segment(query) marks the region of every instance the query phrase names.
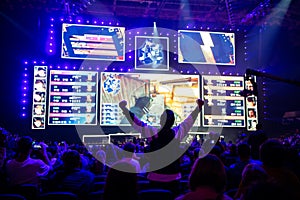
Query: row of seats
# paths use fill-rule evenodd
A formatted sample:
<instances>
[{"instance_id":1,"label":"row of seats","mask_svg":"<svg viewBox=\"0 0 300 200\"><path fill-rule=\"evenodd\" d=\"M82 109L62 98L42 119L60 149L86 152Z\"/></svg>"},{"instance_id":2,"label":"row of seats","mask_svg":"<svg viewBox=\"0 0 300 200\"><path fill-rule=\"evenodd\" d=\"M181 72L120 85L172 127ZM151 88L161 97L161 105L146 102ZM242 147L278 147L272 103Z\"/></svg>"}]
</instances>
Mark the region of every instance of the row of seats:
<instances>
[{"instance_id":1,"label":"row of seats","mask_svg":"<svg viewBox=\"0 0 300 200\"><path fill-rule=\"evenodd\" d=\"M48 193L53 195L54 194L48 192L51 192L46 190L40 191L39 189L36 185L30 184L24 184L19 186L11 188L1 189L0 190L0 195L2 192L2 197L1 195L0 200L2 199L12 199L17 198L21 199L20 198L16 196L19 195L27 200L35 200L41 198L42 195L48 194ZM89 195L90 195L91 199L99 199L103 194L104 189L105 185L105 181L98 181L100 182L95 182L93 187L92 190ZM137 183L138 190L139 192L152 189L148 180L143 180L139 179ZM186 180L181 180L181 193L185 193L188 189L188 181ZM57 193L55 194L63 195L67 195L67 193ZM42 200L45 200L46 197L43 197ZM4 198L4 194L8 195ZM100 197L98 198L93 198L95 197Z\"/></svg>"},{"instance_id":2,"label":"row of seats","mask_svg":"<svg viewBox=\"0 0 300 200\"><path fill-rule=\"evenodd\" d=\"M159 199L170 200L174 199L172 192L168 191L169 190L157 189L148 189L146 190L142 190L138 192L138 194L139 200L148 200ZM72 193L68 192L49 192L47 193L43 193L39 195L36 199L37 200L78 200L78 196ZM0 194L0 200L28 200L23 196L19 194ZM103 190L90 193L86 200L103 200L103 195L104 193Z\"/></svg>"},{"instance_id":3,"label":"row of seats","mask_svg":"<svg viewBox=\"0 0 300 200\"><path fill-rule=\"evenodd\" d=\"M138 182L137 180L137 184L138 190L152 189L150 187L150 184L148 180L139 180ZM105 185L105 181L98 181L100 182L95 182L92 191L95 191L104 190ZM185 193L188 189L188 181L186 180L181 180L180 183L180 187L181 193Z\"/></svg>"}]
</instances>

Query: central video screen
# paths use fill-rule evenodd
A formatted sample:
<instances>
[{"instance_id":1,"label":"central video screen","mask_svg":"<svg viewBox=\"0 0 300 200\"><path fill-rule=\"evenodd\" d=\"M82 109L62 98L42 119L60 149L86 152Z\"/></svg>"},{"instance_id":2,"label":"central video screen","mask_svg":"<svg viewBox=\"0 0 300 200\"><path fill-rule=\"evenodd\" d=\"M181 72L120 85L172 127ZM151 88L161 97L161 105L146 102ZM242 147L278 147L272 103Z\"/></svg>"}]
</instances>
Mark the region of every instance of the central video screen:
<instances>
[{"instance_id":1,"label":"central video screen","mask_svg":"<svg viewBox=\"0 0 300 200\"><path fill-rule=\"evenodd\" d=\"M127 100L129 109L140 119L150 125L159 126L160 118L161 115L165 109L172 109L175 114L175 122L177 124L184 120L192 111L196 105L195 100L200 97L200 83L198 75L165 74L129 73L123 73L101 72L100 113L100 125L115 126L129 126L129 124L118 105L121 100ZM199 116L193 126L200 126L200 119Z\"/></svg>"}]
</instances>

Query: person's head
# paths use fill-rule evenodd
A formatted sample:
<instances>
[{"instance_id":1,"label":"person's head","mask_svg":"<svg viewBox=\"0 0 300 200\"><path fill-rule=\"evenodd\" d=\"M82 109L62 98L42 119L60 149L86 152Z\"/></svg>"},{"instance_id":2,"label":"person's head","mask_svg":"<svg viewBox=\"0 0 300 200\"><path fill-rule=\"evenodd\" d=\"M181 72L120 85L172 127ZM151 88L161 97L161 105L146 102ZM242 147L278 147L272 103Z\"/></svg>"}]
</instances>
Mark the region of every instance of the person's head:
<instances>
[{"instance_id":1,"label":"person's head","mask_svg":"<svg viewBox=\"0 0 300 200\"><path fill-rule=\"evenodd\" d=\"M43 106L41 105L35 105L34 110L35 114L38 115L42 115L43 113Z\"/></svg>"},{"instance_id":2,"label":"person's head","mask_svg":"<svg viewBox=\"0 0 300 200\"><path fill-rule=\"evenodd\" d=\"M86 123L89 123L87 124L91 123L92 120L91 115L87 114L86 117Z\"/></svg>"},{"instance_id":3,"label":"person's head","mask_svg":"<svg viewBox=\"0 0 300 200\"><path fill-rule=\"evenodd\" d=\"M47 149L47 153L48 151L51 155L51 157L55 158L57 156L58 150L57 146L53 145L51 147L50 145Z\"/></svg>"},{"instance_id":4,"label":"person's head","mask_svg":"<svg viewBox=\"0 0 300 200\"><path fill-rule=\"evenodd\" d=\"M34 102L40 102L44 101L44 93L36 92L33 97L34 98Z\"/></svg>"},{"instance_id":5,"label":"person's head","mask_svg":"<svg viewBox=\"0 0 300 200\"><path fill-rule=\"evenodd\" d=\"M88 73L87 78L88 81L91 81L93 76L92 73Z\"/></svg>"},{"instance_id":6,"label":"person's head","mask_svg":"<svg viewBox=\"0 0 300 200\"><path fill-rule=\"evenodd\" d=\"M137 169L131 164L127 162L118 162L114 164L113 164L109 170L107 175L106 182L104 189L104 198L105 200L118 199L131 199L136 200L137 198L137 174L135 173L129 173L129 170L133 172Z\"/></svg>"},{"instance_id":7,"label":"person's head","mask_svg":"<svg viewBox=\"0 0 300 200\"><path fill-rule=\"evenodd\" d=\"M248 117L256 117L256 114L254 109L249 109L248 112Z\"/></svg>"},{"instance_id":8,"label":"person's head","mask_svg":"<svg viewBox=\"0 0 300 200\"><path fill-rule=\"evenodd\" d=\"M224 191L226 183L226 174L224 166L222 162L217 156L210 154L209 154L205 156L205 157L197 159L194 164L189 178L189 186L192 191L194 191L199 187L209 187L216 191L217 193L221 193Z\"/></svg>"},{"instance_id":9,"label":"person's head","mask_svg":"<svg viewBox=\"0 0 300 200\"><path fill-rule=\"evenodd\" d=\"M167 128L171 128L174 124L175 120L174 112L172 110L166 109L162 114L160 118L160 123L161 127Z\"/></svg>"},{"instance_id":10,"label":"person's head","mask_svg":"<svg viewBox=\"0 0 300 200\"><path fill-rule=\"evenodd\" d=\"M69 150L67 151L63 154L62 159L64 166L65 169L71 169L80 168L81 166L81 158L79 152L75 150Z\"/></svg>"},{"instance_id":11,"label":"person's head","mask_svg":"<svg viewBox=\"0 0 300 200\"><path fill-rule=\"evenodd\" d=\"M37 71L37 76L41 77L45 77L46 76L46 72L45 68L41 67L39 67Z\"/></svg>"},{"instance_id":12,"label":"person's head","mask_svg":"<svg viewBox=\"0 0 300 200\"><path fill-rule=\"evenodd\" d=\"M251 150L250 146L246 143L243 142L243 143L238 144L237 148L237 152L240 158L249 159L251 154Z\"/></svg>"},{"instance_id":13,"label":"person's head","mask_svg":"<svg viewBox=\"0 0 300 200\"><path fill-rule=\"evenodd\" d=\"M217 156L219 159L221 156L221 155L223 152L220 146L218 145L214 145L211 150L210 153L211 154Z\"/></svg>"},{"instance_id":14,"label":"person's head","mask_svg":"<svg viewBox=\"0 0 300 200\"><path fill-rule=\"evenodd\" d=\"M125 157L132 157L132 156L135 151L136 146L131 142L128 142L124 145L123 150L125 151L124 154Z\"/></svg>"},{"instance_id":15,"label":"person's head","mask_svg":"<svg viewBox=\"0 0 300 200\"><path fill-rule=\"evenodd\" d=\"M292 200L298 200L299 198L293 193L289 191L284 187L276 182L271 180L270 180L263 182L259 182L255 184L250 185L242 197L241 200L264 200L268 199L277 200L287 200L285 199Z\"/></svg>"},{"instance_id":16,"label":"person's head","mask_svg":"<svg viewBox=\"0 0 300 200\"><path fill-rule=\"evenodd\" d=\"M31 137L27 136L24 136L20 138L17 142L17 148L19 153L24 154L30 154L32 149L32 145L33 141Z\"/></svg>"},{"instance_id":17,"label":"person's head","mask_svg":"<svg viewBox=\"0 0 300 200\"><path fill-rule=\"evenodd\" d=\"M86 91L87 90L89 92L91 92L93 88L91 84L88 84L87 87Z\"/></svg>"},{"instance_id":18,"label":"person's head","mask_svg":"<svg viewBox=\"0 0 300 200\"><path fill-rule=\"evenodd\" d=\"M86 101L88 102L92 102L92 98L91 94L88 94L86 97Z\"/></svg>"},{"instance_id":19,"label":"person's head","mask_svg":"<svg viewBox=\"0 0 300 200\"><path fill-rule=\"evenodd\" d=\"M92 113L92 105L88 104L86 107L86 112L90 113L91 111Z\"/></svg>"},{"instance_id":20,"label":"person's head","mask_svg":"<svg viewBox=\"0 0 300 200\"><path fill-rule=\"evenodd\" d=\"M143 96L135 99L135 104L134 106L142 109L144 108L148 108L150 104L151 98L146 96Z\"/></svg>"},{"instance_id":21,"label":"person's head","mask_svg":"<svg viewBox=\"0 0 300 200\"><path fill-rule=\"evenodd\" d=\"M41 118L34 118L33 121L34 119L33 125L36 129L37 128L43 127L43 122Z\"/></svg>"},{"instance_id":22,"label":"person's head","mask_svg":"<svg viewBox=\"0 0 300 200\"><path fill-rule=\"evenodd\" d=\"M204 154L204 150L201 148L198 147L194 149L193 152L193 159L196 160L197 159Z\"/></svg>"},{"instance_id":23,"label":"person's head","mask_svg":"<svg viewBox=\"0 0 300 200\"><path fill-rule=\"evenodd\" d=\"M283 145L279 140L275 139L269 139L260 145L260 158L263 163L264 166L271 167L281 167L284 161L285 155L285 149Z\"/></svg>"},{"instance_id":24,"label":"person's head","mask_svg":"<svg viewBox=\"0 0 300 200\"><path fill-rule=\"evenodd\" d=\"M244 168L242 173L241 186L242 187L247 187L252 184L263 181L265 181L268 179L268 175L266 171L265 171L263 167L257 164L251 163L252 164L247 164Z\"/></svg>"},{"instance_id":25,"label":"person's head","mask_svg":"<svg viewBox=\"0 0 300 200\"><path fill-rule=\"evenodd\" d=\"M247 97L247 104L250 106L256 106L256 101L255 97Z\"/></svg>"},{"instance_id":26,"label":"person's head","mask_svg":"<svg viewBox=\"0 0 300 200\"><path fill-rule=\"evenodd\" d=\"M36 80L35 84L34 85L36 91L45 91L46 87L44 81L42 80Z\"/></svg>"}]
</instances>

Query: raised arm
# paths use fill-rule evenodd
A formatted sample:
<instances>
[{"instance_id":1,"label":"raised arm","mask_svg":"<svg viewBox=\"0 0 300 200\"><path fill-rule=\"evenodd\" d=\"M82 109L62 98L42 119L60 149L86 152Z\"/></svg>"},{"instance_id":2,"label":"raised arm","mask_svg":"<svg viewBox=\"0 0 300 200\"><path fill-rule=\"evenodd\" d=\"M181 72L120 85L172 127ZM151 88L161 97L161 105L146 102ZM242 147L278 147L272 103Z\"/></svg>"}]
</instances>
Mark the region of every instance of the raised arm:
<instances>
[{"instance_id":1,"label":"raised arm","mask_svg":"<svg viewBox=\"0 0 300 200\"><path fill-rule=\"evenodd\" d=\"M143 137L147 137L147 138L151 137L157 133L157 129L154 127L150 126L143 122L134 115L127 107L127 101L125 100L121 100L123 101L119 102L119 106L121 109L123 113L129 122L133 127L134 129L140 133Z\"/></svg>"},{"instance_id":2,"label":"raised arm","mask_svg":"<svg viewBox=\"0 0 300 200\"><path fill-rule=\"evenodd\" d=\"M181 123L178 126L174 127L175 133L176 131L176 135L175 137L181 140L187 135L194 123L197 118L198 114L201 112L202 108L203 104L204 106L204 101L201 99L197 99L196 102L197 106L195 108L187 118Z\"/></svg>"}]
</instances>

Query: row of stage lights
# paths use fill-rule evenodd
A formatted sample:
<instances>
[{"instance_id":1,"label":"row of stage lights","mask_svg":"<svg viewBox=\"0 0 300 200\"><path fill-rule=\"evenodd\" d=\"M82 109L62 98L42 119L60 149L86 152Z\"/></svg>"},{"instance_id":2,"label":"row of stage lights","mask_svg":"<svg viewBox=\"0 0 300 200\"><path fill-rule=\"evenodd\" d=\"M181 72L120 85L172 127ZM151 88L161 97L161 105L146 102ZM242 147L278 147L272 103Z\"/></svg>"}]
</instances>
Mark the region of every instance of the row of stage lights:
<instances>
[{"instance_id":1,"label":"row of stage lights","mask_svg":"<svg viewBox=\"0 0 300 200\"><path fill-rule=\"evenodd\" d=\"M85 66L79 66L57 65L47 64L47 65L51 71L51 69L54 70L85 70L96 71L94 70L100 71L98 70L104 69L104 71L108 71L125 72L131 72L135 70L131 67L119 68L121 67L112 67L114 68L108 67L103 67L105 68L98 66L89 67ZM234 75L239 76L240 74L238 73L221 72L223 73L215 72L209 72L194 70L182 70L178 71L174 69L170 72L184 74L199 74L218 75ZM28 77L29 75L27 69L28 71L28 67L36 65L46 65L46 62L44 61L36 62L38 61L32 61L30 64L28 61L24 61L24 65L25 65L24 69L25 73L24 72L24 77ZM181 66L177 67L180 68L180 67Z\"/></svg>"},{"instance_id":2,"label":"row of stage lights","mask_svg":"<svg viewBox=\"0 0 300 200\"><path fill-rule=\"evenodd\" d=\"M120 26L120 23L115 21L105 21L98 19L100 20L85 20L82 18L73 19L69 17L67 18L66 18L61 17L57 20L54 18L50 18L50 26L48 38L48 47L46 50L49 55L55 55L56 53L55 48L56 50L55 39L55 31L54 29L55 25L54 25L56 21L60 22L59 24L66 22L67 23L83 24L88 25L93 25L114 26ZM190 30L196 29L194 30L213 31L233 31L238 32L242 31L245 33L249 30L245 30L247 29L242 30L238 28L235 29L222 27L222 28L213 27L209 26L197 26L188 24L183 28ZM138 30L139 28L137 27L137 31L133 32L132 31L128 31L128 35L139 36L139 35L152 36L156 36L154 32L149 32L145 31L143 32ZM168 33L160 33L156 35L159 36L165 36L169 37L173 35L174 38L178 38L178 33L174 34ZM174 44L174 49L178 48L177 47L177 39L173 40ZM131 54L128 58L128 59L132 59L132 58ZM128 43L128 46L132 46L132 44ZM133 50L129 49L128 51L129 53ZM131 36L128 40L132 40ZM175 57L174 60L178 60Z\"/></svg>"},{"instance_id":3,"label":"row of stage lights","mask_svg":"<svg viewBox=\"0 0 300 200\"><path fill-rule=\"evenodd\" d=\"M84 20L83 18L79 18L75 19L68 17L69 18L60 17L59 19L51 18L50 19L51 24L49 25L54 28L54 24L57 20L58 21L61 23L70 23L81 24L94 25L113 26L120 26L120 22L116 21L112 21L108 20L105 21L101 19ZM238 32L242 31L245 32L249 31L247 29L241 30L241 28L238 28L234 29L230 27L212 27L212 25L207 25L205 26L201 25L201 26L189 24L181 28L189 29L193 29L211 31L233 31Z\"/></svg>"}]
</instances>

